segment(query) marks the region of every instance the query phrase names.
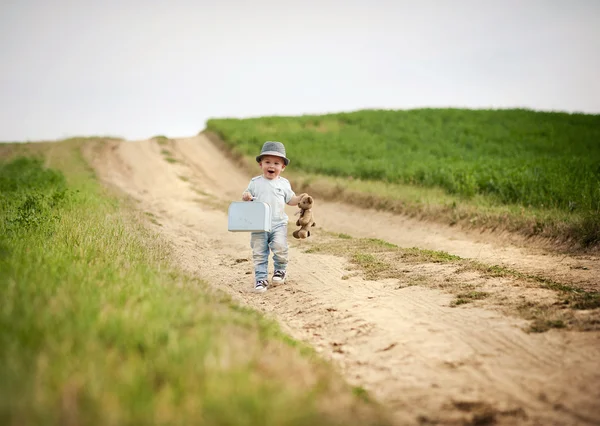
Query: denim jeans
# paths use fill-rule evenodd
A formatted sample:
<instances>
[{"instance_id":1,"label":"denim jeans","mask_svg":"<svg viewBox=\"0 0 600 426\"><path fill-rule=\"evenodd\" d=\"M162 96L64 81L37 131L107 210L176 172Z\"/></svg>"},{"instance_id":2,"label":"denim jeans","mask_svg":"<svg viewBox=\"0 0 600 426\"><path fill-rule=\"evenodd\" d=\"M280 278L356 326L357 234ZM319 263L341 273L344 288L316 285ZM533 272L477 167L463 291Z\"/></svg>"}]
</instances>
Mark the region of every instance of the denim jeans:
<instances>
[{"instance_id":1,"label":"denim jeans","mask_svg":"<svg viewBox=\"0 0 600 426\"><path fill-rule=\"evenodd\" d=\"M271 232L255 232L251 233L251 246L253 254L253 258L255 273L255 280L268 280L268 263L270 250L273 254L274 270L286 270L288 261L287 227L287 223L282 223L274 226Z\"/></svg>"}]
</instances>

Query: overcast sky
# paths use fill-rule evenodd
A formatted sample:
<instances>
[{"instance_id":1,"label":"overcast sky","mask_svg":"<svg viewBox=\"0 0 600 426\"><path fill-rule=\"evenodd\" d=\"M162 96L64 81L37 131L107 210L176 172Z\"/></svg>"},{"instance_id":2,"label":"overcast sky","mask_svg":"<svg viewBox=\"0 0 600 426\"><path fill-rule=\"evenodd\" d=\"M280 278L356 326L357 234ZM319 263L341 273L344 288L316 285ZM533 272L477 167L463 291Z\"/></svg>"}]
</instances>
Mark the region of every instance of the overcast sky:
<instances>
[{"instance_id":1,"label":"overcast sky","mask_svg":"<svg viewBox=\"0 0 600 426\"><path fill-rule=\"evenodd\" d=\"M1 0L0 11L0 141L54 139L77 135L111 135L140 140L160 133L172 137L194 135L203 128L208 118L336 112L370 108L460 107L483 108L527 107L533 109L600 113L600 0L362 0L256 0L252 1L220 0Z\"/></svg>"}]
</instances>

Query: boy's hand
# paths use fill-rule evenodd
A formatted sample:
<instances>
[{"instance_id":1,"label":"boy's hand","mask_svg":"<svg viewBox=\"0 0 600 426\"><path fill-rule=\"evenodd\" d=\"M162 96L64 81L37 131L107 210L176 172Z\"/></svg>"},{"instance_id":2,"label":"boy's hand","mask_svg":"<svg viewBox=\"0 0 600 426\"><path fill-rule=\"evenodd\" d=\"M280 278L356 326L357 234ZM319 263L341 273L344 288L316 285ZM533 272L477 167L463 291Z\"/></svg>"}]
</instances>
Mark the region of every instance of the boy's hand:
<instances>
[{"instance_id":1,"label":"boy's hand","mask_svg":"<svg viewBox=\"0 0 600 426\"><path fill-rule=\"evenodd\" d=\"M304 195L309 195L306 193L300 193L302 194L298 194L291 198L289 202L287 204L291 206L297 206L301 199Z\"/></svg>"},{"instance_id":2,"label":"boy's hand","mask_svg":"<svg viewBox=\"0 0 600 426\"><path fill-rule=\"evenodd\" d=\"M244 192L242 195L242 200L245 201L252 201L253 199L252 195L248 192Z\"/></svg>"}]
</instances>

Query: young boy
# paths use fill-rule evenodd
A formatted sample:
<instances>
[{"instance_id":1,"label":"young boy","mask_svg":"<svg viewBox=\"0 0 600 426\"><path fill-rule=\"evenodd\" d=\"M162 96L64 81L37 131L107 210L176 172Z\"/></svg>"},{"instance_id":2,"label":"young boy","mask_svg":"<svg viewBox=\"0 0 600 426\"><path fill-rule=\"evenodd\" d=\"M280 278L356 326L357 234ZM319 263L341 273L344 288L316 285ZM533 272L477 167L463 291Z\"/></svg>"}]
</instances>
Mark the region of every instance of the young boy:
<instances>
[{"instance_id":1,"label":"young boy","mask_svg":"<svg viewBox=\"0 0 600 426\"><path fill-rule=\"evenodd\" d=\"M268 286L268 263L270 250L273 254L274 272L272 279L273 283L285 283L288 258L287 229L288 217L284 211L285 204L292 206L297 205L302 195L296 196L288 180L280 176L290 161L286 156L285 146L280 142L268 141L263 144L261 152L256 159L263 174L253 178L242 195L242 200L264 202L270 205L271 211L271 232L251 232L251 249L252 247L255 273L255 285L254 290L261 293L266 291Z\"/></svg>"}]
</instances>

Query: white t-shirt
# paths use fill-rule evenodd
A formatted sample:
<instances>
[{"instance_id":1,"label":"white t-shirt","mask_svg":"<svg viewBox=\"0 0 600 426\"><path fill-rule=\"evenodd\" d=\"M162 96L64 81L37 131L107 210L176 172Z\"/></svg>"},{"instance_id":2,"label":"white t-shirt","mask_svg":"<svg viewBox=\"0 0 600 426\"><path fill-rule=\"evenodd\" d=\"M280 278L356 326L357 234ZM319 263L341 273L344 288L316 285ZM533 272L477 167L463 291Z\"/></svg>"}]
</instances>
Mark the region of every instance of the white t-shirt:
<instances>
[{"instance_id":1,"label":"white t-shirt","mask_svg":"<svg viewBox=\"0 0 600 426\"><path fill-rule=\"evenodd\" d=\"M271 222L272 226L282 223L287 223L288 217L285 211L285 206L295 195L288 180L280 176L278 178L270 180L261 175L253 178L250 182L246 191L250 193L253 197L254 201L264 202L270 205L271 211Z\"/></svg>"}]
</instances>

